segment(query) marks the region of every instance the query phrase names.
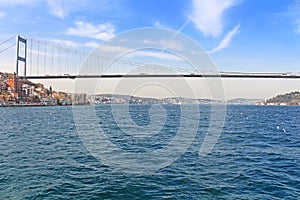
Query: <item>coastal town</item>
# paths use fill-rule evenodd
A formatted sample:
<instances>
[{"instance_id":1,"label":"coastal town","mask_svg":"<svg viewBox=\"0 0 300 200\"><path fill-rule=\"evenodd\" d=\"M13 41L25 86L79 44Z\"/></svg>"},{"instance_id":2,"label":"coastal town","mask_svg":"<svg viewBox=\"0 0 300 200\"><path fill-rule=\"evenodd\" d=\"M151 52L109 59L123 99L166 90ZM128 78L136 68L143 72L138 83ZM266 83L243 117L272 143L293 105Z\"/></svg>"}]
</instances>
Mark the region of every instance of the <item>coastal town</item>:
<instances>
[{"instance_id":1,"label":"coastal town","mask_svg":"<svg viewBox=\"0 0 300 200\"><path fill-rule=\"evenodd\" d=\"M82 93L83 94L70 94L65 92L57 91L53 90L51 86L47 89L42 83L34 83L26 79L22 79L16 76L16 74L6 73L0 72L0 106L45 106L68 105L75 105L88 104L86 94Z\"/></svg>"}]
</instances>

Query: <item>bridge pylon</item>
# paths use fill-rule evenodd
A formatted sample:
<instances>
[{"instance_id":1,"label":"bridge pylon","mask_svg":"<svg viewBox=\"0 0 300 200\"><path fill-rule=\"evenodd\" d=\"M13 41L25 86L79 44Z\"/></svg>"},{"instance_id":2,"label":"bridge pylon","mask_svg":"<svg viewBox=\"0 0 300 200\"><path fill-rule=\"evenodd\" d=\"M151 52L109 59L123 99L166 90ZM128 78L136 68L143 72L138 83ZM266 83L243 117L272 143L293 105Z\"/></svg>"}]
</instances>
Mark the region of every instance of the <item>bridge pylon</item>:
<instances>
[{"instance_id":1,"label":"bridge pylon","mask_svg":"<svg viewBox=\"0 0 300 200\"><path fill-rule=\"evenodd\" d=\"M27 41L24 37L23 39L20 35L17 35L16 38L16 75L19 76L19 62L23 62L24 64L24 71L22 76L26 77L26 68L27 52ZM21 46L22 47L24 47L24 51L23 49L24 55L21 55L20 52L20 43L21 45L22 43L25 44Z\"/></svg>"}]
</instances>

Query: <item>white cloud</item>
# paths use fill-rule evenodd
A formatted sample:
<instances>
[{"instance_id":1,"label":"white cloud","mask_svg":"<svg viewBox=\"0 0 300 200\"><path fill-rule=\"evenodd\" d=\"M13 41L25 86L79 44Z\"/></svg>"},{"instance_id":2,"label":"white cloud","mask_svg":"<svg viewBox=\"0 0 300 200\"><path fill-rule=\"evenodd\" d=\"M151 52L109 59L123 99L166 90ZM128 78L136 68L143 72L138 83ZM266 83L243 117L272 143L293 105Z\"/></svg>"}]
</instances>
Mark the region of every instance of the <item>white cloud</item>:
<instances>
[{"instance_id":1,"label":"white cloud","mask_svg":"<svg viewBox=\"0 0 300 200\"><path fill-rule=\"evenodd\" d=\"M182 51L184 49L182 44L177 42L178 41L172 40L158 40L152 39L154 40L148 40L146 39L142 41L141 40L142 44L154 46L161 46L161 47L175 51Z\"/></svg>"},{"instance_id":2,"label":"white cloud","mask_svg":"<svg viewBox=\"0 0 300 200\"><path fill-rule=\"evenodd\" d=\"M130 52L134 50L123 46L119 46L107 45L103 45L103 44L97 48L97 51L100 53L106 54L108 53L119 54L123 54L125 52Z\"/></svg>"},{"instance_id":3,"label":"white cloud","mask_svg":"<svg viewBox=\"0 0 300 200\"><path fill-rule=\"evenodd\" d=\"M76 48L80 46L81 46L81 44L68 40L53 39L52 42L56 43L56 44L65 46L69 47Z\"/></svg>"},{"instance_id":4,"label":"white cloud","mask_svg":"<svg viewBox=\"0 0 300 200\"><path fill-rule=\"evenodd\" d=\"M103 40L106 40L112 38L114 35L114 27L112 24L108 23L106 23L95 25L94 24L81 21L77 21L76 23L75 21L75 27L74 27L67 29L67 34L70 35L85 37Z\"/></svg>"},{"instance_id":5,"label":"white cloud","mask_svg":"<svg viewBox=\"0 0 300 200\"><path fill-rule=\"evenodd\" d=\"M0 19L4 18L6 16L6 12L0 11Z\"/></svg>"},{"instance_id":6,"label":"white cloud","mask_svg":"<svg viewBox=\"0 0 300 200\"><path fill-rule=\"evenodd\" d=\"M91 41L83 43L80 43L69 40L53 39L50 41L60 46L66 46L64 47L75 48L73 49L82 47L95 48L96 48L101 44L94 41Z\"/></svg>"},{"instance_id":7,"label":"white cloud","mask_svg":"<svg viewBox=\"0 0 300 200\"><path fill-rule=\"evenodd\" d=\"M88 42L87 42L83 45L86 47L93 48L97 48L99 45L100 44L94 41L90 41Z\"/></svg>"},{"instance_id":8,"label":"white cloud","mask_svg":"<svg viewBox=\"0 0 300 200\"><path fill-rule=\"evenodd\" d=\"M207 52L209 53L215 53L223 49L228 47L230 44L233 37L238 33L240 26L241 25L237 25L234 29L227 33L225 37L223 39L219 44L219 45L210 51Z\"/></svg>"},{"instance_id":9,"label":"white cloud","mask_svg":"<svg viewBox=\"0 0 300 200\"><path fill-rule=\"evenodd\" d=\"M53 15L58 17L62 19L64 19L67 14L67 9L64 9L63 5L63 1L61 0L47 0L47 2L49 6L50 10Z\"/></svg>"},{"instance_id":10,"label":"white cloud","mask_svg":"<svg viewBox=\"0 0 300 200\"><path fill-rule=\"evenodd\" d=\"M83 43L79 43L69 40L62 40L58 39L55 39L51 40L51 41L56 44L61 45L72 48L85 47L92 48L96 48L101 44L94 41L91 41Z\"/></svg>"},{"instance_id":11,"label":"white cloud","mask_svg":"<svg viewBox=\"0 0 300 200\"><path fill-rule=\"evenodd\" d=\"M236 4L236 0L193 0L193 12L192 14L189 18L202 33L208 36L212 36L215 37L219 36L222 32L223 28L223 16L225 11Z\"/></svg>"},{"instance_id":12,"label":"white cloud","mask_svg":"<svg viewBox=\"0 0 300 200\"><path fill-rule=\"evenodd\" d=\"M173 54L164 52L145 51L138 51L131 53L124 57L149 57L156 58L162 60L160 59L166 60L181 61L183 60L179 57Z\"/></svg>"}]
</instances>

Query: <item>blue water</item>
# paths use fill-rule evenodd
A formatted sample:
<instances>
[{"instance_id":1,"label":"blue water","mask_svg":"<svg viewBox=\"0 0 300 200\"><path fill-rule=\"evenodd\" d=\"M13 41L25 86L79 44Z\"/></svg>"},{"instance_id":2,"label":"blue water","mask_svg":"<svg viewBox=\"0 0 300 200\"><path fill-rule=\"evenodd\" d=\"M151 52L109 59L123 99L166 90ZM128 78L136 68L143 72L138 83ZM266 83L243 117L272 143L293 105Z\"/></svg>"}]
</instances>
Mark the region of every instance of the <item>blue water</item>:
<instances>
[{"instance_id":1,"label":"blue water","mask_svg":"<svg viewBox=\"0 0 300 200\"><path fill-rule=\"evenodd\" d=\"M200 127L192 144L182 156L169 166L163 168L152 174L135 174L112 170L112 168L90 154L77 132L73 117L72 107L39 107L17 108L0 108L0 199L161 199L165 198L170 199L300 199L300 107L235 106L227 106L225 125L221 136L211 152L206 157L199 157L198 152L209 124L211 106L200 106ZM95 107L100 126L106 131L114 144L127 151L136 152L150 151L154 148L161 148L174 138L180 121L181 110L179 106L165 106L166 114L166 121L160 133L144 141L133 138L129 135L123 134L112 117L111 107L107 105ZM132 121L139 126L147 126L151 121L149 114L150 105L134 105L129 108Z\"/></svg>"}]
</instances>

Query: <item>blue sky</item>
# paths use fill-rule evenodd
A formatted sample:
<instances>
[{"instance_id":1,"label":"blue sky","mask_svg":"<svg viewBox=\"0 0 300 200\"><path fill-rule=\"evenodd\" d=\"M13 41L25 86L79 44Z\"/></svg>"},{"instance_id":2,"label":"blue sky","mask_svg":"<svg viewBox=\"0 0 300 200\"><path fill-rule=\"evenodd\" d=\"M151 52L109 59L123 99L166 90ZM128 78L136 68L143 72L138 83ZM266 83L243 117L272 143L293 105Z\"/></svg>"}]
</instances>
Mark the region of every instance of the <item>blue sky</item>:
<instances>
[{"instance_id":1,"label":"blue sky","mask_svg":"<svg viewBox=\"0 0 300 200\"><path fill-rule=\"evenodd\" d=\"M221 71L299 71L300 61L299 57L300 49L300 0L215 0L211 1L205 0L172 0L168 1L154 0L77 0L30 0L26 1L20 0L0 0L0 38L4 40L11 35L20 34L27 37L50 41L66 45L72 48L93 47L97 44L121 32L136 28L149 27L165 27L177 30L183 27L182 32L194 39L207 50Z\"/></svg>"},{"instance_id":2,"label":"blue sky","mask_svg":"<svg viewBox=\"0 0 300 200\"><path fill-rule=\"evenodd\" d=\"M216 64L219 71L262 72L300 72L300 0L168 0L46 0L0 0L0 42L5 40L11 36L17 34L30 38L56 43L75 49L90 51L102 42L125 31L137 28L150 27L159 27L177 30L193 39L203 47ZM294 82L279 90L273 94L285 91L291 85L295 86ZM263 90L258 97L267 97L270 93L263 95ZM236 92L236 97L244 94ZM0 63L3 70L3 58Z\"/></svg>"}]
</instances>

